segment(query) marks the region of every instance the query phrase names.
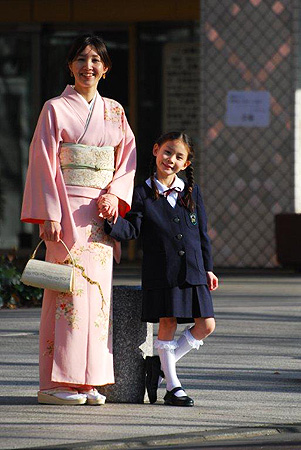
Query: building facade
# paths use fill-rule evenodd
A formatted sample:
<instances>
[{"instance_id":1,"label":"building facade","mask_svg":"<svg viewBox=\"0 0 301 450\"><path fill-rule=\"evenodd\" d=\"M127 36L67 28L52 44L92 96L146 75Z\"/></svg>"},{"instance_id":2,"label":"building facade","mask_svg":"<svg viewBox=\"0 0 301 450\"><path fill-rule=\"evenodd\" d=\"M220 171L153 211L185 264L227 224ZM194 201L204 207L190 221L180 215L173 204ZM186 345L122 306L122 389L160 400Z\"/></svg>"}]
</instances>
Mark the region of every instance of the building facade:
<instances>
[{"instance_id":1,"label":"building facade","mask_svg":"<svg viewBox=\"0 0 301 450\"><path fill-rule=\"evenodd\" d=\"M296 192L300 189L300 176L295 176L297 168L299 139L295 140L295 96L298 75L299 5L296 1L255 0L231 1L203 0L201 14L202 22L201 89L202 171L207 206L210 216L210 235L214 244L215 262L218 266L235 267L274 267L278 265L276 253L275 218L277 214L298 212Z\"/></svg>"},{"instance_id":2,"label":"building facade","mask_svg":"<svg viewBox=\"0 0 301 450\"><path fill-rule=\"evenodd\" d=\"M117 99L125 108L138 142L138 183L146 178L153 141L164 131L181 128L192 135L196 144L196 179L201 184L209 217L209 231L213 246L215 264L220 267L278 267L274 221L277 213L301 211L301 200L298 122L298 76L299 6L296 0L156 0L113 0L107 5L95 0L0 0L0 90L1 110L0 133L2 217L0 224L0 250L11 248L30 248L38 235L31 224L20 224L19 217L28 156L28 148L39 112L45 100L59 94L70 81L65 61L68 47L77 34L91 32L101 35L106 42L113 62L113 68L107 79L100 84L100 94ZM138 243L130 252L123 255L132 259L141 257Z\"/></svg>"}]
</instances>

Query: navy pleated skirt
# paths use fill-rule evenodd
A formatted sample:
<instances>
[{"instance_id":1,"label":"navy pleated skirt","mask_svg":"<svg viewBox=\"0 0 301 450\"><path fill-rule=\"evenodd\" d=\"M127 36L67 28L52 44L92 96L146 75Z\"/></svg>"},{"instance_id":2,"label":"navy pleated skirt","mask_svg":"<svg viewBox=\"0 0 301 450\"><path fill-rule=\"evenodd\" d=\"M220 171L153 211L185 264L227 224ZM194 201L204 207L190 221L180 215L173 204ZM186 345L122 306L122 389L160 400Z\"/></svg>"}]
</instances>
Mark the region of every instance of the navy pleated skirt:
<instances>
[{"instance_id":1,"label":"navy pleated skirt","mask_svg":"<svg viewBox=\"0 0 301 450\"><path fill-rule=\"evenodd\" d=\"M207 285L198 285L194 286L186 284L184 287L178 287L162 289L155 289L143 290L142 317L142 321L145 322L157 323L161 317L176 317L178 323L192 323L194 318L204 317L202 318L214 317L214 312L211 294Z\"/></svg>"}]
</instances>

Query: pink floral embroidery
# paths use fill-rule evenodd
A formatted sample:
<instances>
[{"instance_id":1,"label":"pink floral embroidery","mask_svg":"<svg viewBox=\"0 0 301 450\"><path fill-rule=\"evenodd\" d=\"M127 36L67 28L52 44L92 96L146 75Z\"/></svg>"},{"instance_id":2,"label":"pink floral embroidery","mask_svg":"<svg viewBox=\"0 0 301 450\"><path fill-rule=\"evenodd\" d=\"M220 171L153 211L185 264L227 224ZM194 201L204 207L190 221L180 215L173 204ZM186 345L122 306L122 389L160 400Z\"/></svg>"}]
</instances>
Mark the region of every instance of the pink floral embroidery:
<instances>
[{"instance_id":1,"label":"pink floral embroidery","mask_svg":"<svg viewBox=\"0 0 301 450\"><path fill-rule=\"evenodd\" d=\"M105 102L109 104L109 106L105 107L104 114L104 120L109 121L115 122L120 122L119 128L121 128L121 118L123 113L123 109L119 104L112 100L108 100Z\"/></svg>"},{"instance_id":2,"label":"pink floral embroidery","mask_svg":"<svg viewBox=\"0 0 301 450\"><path fill-rule=\"evenodd\" d=\"M56 309L56 319L58 320L62 317L66 320L69 326L74 329L79 329L79 322L78 311L74 306L73 297L84 295L86 282L97 287L100 295L100 305L101 309L95 318L94 322L94 326L99 329L99 340L106 340L108 335L112 333L112 326L110 322L110 313L106 300L103 296L103 292L101 286L98 281L91 279L88 270L86 272L85 261L91 258L96 261L98 269L106 269L108 261L111 261L113 250L113 240L103 232L103 220L92 220L86 231L87 245L81 245L75 244L70 251L72 255L75 265L75 290L73 294L65 293L59 293L57 298ZM66 263L71 263L70 258L66 258Z\"/></svg>"},{"instance_id":3,"label":"pink floral embroidery","mask_svg":"<svg viewBox=\"0 0 301 450\"><path fill-rule=\"evenodd\" d=\"M68 293L60 293L57 298L56 316L55 316L57 321L58 320L63 316L66 320L69 326L74 329L79 329L78 322L78 312L74 307L72 299L72 295Z\"/></svg>"},{"instance_id":4,"label":"pink floral embroidery","mask_svg":"<svg viewBox=\"0 0 301 450\"><path fill-rule=\"evenodd\" d=\"M102 341L107 340L108 336L112 334L112 326L110 318L110 313L107 311L100 311L96 317L95 321L94 322L94 326L99 329L99 340Z\"/></svg>"},{"instance_id":5,"label":"pink floral embroidery","mask_svg":"<svg viewBox=\"0 0 301 450\"><path fill-rule=\"evenodd\" d=\"M47 339L47 344L46 351L43 352L43 356L52 356L54 351L54 342L55 341Z\"/></svg>"},{"instance_id":6,"label":"pink floral embroidery","mask_svg":"<svg viewBox=\"0 0 301 450\"><path fill-rule=\"evenodd\" d=\"M81 250L91 253L94 260L100 263L102 267L105 267L108 260L112 257L113 242L112 238L104 233L103 227L103 223L99 224L96 220L92 220L91 226L87 230L88 247Z\"/></svg>"}]
</instances>

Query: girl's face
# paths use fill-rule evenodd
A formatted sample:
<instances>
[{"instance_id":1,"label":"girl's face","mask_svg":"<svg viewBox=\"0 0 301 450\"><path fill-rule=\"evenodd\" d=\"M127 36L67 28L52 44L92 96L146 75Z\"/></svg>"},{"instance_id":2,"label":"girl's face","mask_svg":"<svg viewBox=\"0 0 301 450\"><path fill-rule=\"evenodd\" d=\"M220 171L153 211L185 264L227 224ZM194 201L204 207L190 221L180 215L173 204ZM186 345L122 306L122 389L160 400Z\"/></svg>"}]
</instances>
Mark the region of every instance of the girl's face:
<instances>
[{"instance_id":1,"label":"girl's face","mask_svg":"<svg viewBox=\"0 0 301 450\"><path fill-rule=\"evenodd\" d=\"M103 75L108 69L104 65L101 59L94 46L87 46L82 52L78 54L74 60L69 65L69 67L74 76L75 80L75 88L79 93L83 93L92 88L96 89L99 81Z\"/></svg>"},{"instance_id":2,"label":"girl's face","mask_svg":"<svg viewBox=\"0 0 301 450\"><path fill-rule=\"evenodd\" d=\"M180 140L174 140L170 141L167 141L159 147L156 143L153 149L153 153L156 158L157 174L158 179L165 180L172 183L174 179L175 174L186 168L191 162L187 160L188 156L188 149L186 145Z\"/></svg>"}]
</instances>

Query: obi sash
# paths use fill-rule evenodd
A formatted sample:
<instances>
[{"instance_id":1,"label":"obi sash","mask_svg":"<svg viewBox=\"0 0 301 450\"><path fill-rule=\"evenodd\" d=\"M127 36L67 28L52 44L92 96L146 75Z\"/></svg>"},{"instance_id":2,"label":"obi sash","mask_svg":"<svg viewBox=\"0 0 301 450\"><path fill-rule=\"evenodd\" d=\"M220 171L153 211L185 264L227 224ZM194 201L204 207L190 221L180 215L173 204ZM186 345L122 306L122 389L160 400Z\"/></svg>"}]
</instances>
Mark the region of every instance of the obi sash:
<instances>
[{"instance_id":1,"label":"obi sash","mask_svg":"<svg viewBox=\"0 0 301 450\"><path fill-rule=\"evenodd\" d=\"M112 180L114 171L114 147L110 146L105 146L101 147L84 145L83 144L63 143L59 155L60 163L63 176L66 185L90 187L101 189L105 189Z\"/></svg>"}]
</instances>

